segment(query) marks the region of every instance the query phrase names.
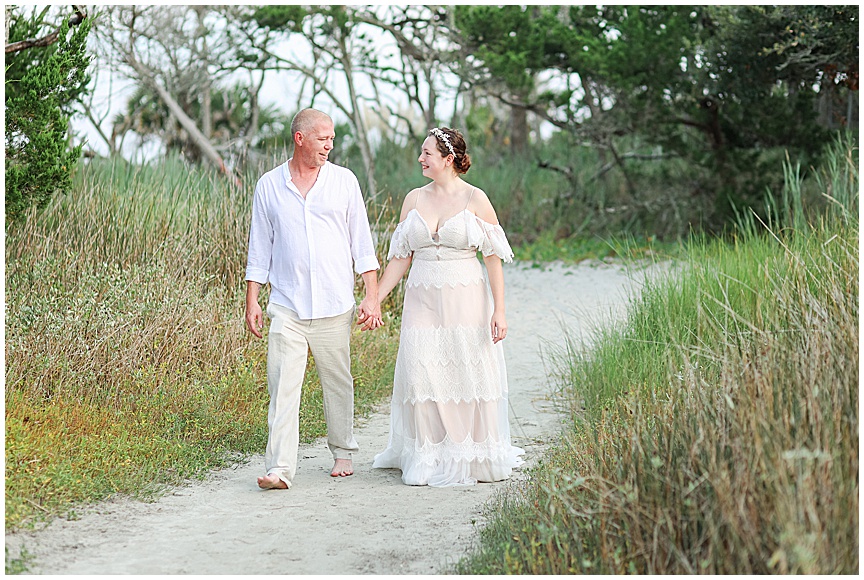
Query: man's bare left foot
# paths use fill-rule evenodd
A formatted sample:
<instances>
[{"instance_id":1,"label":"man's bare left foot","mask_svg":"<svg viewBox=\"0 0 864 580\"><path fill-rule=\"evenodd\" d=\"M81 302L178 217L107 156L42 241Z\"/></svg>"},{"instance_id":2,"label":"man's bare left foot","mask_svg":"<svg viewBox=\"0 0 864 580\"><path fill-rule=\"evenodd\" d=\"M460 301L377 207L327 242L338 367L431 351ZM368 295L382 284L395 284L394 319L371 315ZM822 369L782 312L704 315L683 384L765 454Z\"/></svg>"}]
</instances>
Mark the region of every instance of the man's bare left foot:
<instances>
[{"instance_id":1,"label":"man's bare left foot","mask_svg":"<svg viewBox=\"0 0 864 580\"><path fill-rule=\"evenodd\" d=\"M349 476L353 474L353 465L351 459L336 459L333 468L331 472L331 477L338 477Z\"/></svg>"},{"instance_id":2,"label":"man's bare left foot","mask_svg":"<svg viewBox=\"0 0 864 580\"><path fill-rule=\"evenodd\" d=\"M268 474L268 475L257 478L258 486L262 489L288 489L287 484L283 481L275 474Z\"/></svg>"}]
</instances>

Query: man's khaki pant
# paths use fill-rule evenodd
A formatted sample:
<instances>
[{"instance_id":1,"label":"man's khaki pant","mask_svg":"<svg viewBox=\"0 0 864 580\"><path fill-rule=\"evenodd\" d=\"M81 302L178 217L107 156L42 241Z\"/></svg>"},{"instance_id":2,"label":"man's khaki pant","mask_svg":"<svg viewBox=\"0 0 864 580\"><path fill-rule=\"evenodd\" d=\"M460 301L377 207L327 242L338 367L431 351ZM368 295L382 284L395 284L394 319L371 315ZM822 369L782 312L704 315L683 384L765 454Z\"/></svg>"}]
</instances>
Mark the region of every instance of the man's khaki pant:
<instances>
[{"instance_id":1,"label":"man's khaki pant","mask_svg":"<svg viewBox=\"0 0 864 580\"><path fill-rule=\"evenodd\" d=\"M267 363L268 387L270 398L268 417L269 434L265 455L265 465L268 474L275 474L290 487L296 471L299 440L299 413L302 385L307 362L307 352L311 350L322 385L325 417L328 434L328 446L335 459L350 459L359 448L353 434L353 380L350 370L350 335L355 313L354 308L339 316L301 321L294 312L277 304L268 304L267 313L272 320L269 331Z\"/></svg>"}]
</instances>

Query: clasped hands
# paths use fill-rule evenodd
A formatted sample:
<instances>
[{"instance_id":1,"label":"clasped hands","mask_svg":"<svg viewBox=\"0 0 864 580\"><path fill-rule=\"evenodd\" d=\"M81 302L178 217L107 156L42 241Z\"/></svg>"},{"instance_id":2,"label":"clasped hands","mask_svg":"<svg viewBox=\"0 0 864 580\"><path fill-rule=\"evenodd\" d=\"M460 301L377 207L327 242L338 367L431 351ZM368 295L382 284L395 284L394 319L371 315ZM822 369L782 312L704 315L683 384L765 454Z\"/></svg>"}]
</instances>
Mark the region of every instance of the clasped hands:
<instances>
[{"instance_id":1,"label":"clasped hands","mask_svg":"<svg viewBox=\"0 0 864 580\"><path fill-rule=\"evenodd\" d=\"M368 295L361 303L357 311L357 324L361 327L361 331L364 331L376 329L384 324L382 317L380 301Z\"/></svg>"}]
</instances>

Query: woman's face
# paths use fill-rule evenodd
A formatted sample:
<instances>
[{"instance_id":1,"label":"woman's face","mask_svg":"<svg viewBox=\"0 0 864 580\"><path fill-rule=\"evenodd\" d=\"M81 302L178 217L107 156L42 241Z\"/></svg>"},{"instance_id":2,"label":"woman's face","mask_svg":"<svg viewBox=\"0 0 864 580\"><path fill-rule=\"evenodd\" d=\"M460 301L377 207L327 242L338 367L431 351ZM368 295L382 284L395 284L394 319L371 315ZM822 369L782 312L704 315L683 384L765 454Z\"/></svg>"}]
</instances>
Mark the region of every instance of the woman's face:
<instances>
[{"instance_id":1,"label":"woman's face","mask_svg":"<svg viewBox=\"0 0 864 580\"><path fill-rule=\"evenodd\" d=\"M421 153L417 160L421 166L423 176L433 179L437 176L442 175L445 171L452 170L452 163L448 164L448 160L451 156L443 156L437 146L437 139L430 135L425 140L422 145Z\"/></svg>"}]
</instances>

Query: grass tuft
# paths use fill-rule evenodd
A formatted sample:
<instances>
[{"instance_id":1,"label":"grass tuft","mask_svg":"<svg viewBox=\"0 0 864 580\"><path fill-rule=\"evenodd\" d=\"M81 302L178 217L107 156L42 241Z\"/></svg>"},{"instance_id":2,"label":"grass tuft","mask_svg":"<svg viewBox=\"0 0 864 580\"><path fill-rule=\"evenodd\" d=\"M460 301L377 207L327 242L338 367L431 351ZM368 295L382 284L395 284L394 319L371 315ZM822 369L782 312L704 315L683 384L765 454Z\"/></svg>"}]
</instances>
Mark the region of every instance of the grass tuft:
<instances>
[{"instance_id":1,"label":"grass tuft","mask_svg":"<svg viewBox=\"0 0 864 580\"><path fill-rule=\"evenodd\" d=\"M266 340L253 339L244 327L245 264L252 185L236 188L202 170L193 170L174 159L154 168L117 162L94 162L80 171L73 192L6 232L6 374L5 378L6 474L5 498L7 531L59 515L72 517L77 506L120 493L147 498L165 488L264 449L267 433ZM358 415L368 411L390 388L398 338L398 322L373 334L354 332L352 343ZM312 367L304 385L301 431L304 442L313 440L324 432L319 383Z\"/></svg>"},{"instance_id":2,"label":"grass tuft","mask_svg":"<svg viewBox=\"0 0 864 580\"><path fill-rule=\"evenodd\" d=\"M820 183L842 184L843 191L833 190L832 198L850 203L811 216L795 198L800 189L796 171L787 171L787 194L777 206L788 212L781 232L755 221L744 221L732 242L704 239L688 247L681 268L650 282L631 304L627 322L599 333L590 352L570 340L559 356L561 391L570 403L572 423L559 444L528 477L488 507L489 522L473 551L454 568L463 574L622 574L761 574L765 573L850 574L858 573L859 288L856 151L836 149Z\"/></svg>"}]
</instances>

